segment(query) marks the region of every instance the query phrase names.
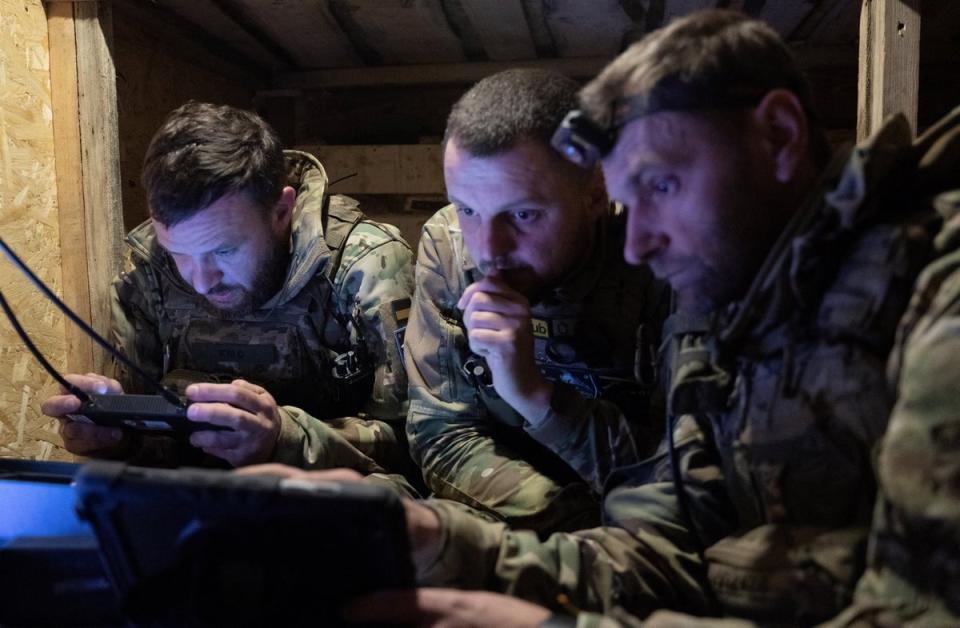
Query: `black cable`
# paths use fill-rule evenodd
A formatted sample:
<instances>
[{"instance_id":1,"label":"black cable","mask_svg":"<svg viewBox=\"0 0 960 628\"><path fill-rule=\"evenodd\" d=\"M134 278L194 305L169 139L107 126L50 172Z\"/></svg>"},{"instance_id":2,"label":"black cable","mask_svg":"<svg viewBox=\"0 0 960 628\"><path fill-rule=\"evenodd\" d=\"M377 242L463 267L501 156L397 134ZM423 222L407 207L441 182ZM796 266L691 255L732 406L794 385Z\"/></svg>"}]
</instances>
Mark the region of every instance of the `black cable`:
<instances>
[{"instance_id":1,"label":"black cable","mask_svg":"<svg viewBox=\"0 0 960 628\"><path fill-rule=\"evenodd\" d=\"M673 484L680 512L693 538L696 552L705 571L704 582L704 592L710 612L715 616L722 617L723 611L709 578L708 564L705 555L706 546L694 522L690 509L680 470L680 465L675 452L674 433L674 418L671 412L666 412L666 425L668 444L668 454Z\"/></svg>"},{"instance_id":2,"label":"black cable","mask_svg":"<svg viewBox=\"0 0 960 628\"><path fill-rule=\"evenodd\" d=\"M8 257L46 297L50 300L74 323L99 345L136 373L161 394L169 402L179 407L183 407L183 402L177 394L155 380L142 369L113 347L63 303L56 294L43 283L9 247L0 236L0 247Z\"/></svg>"},{"instance_id":3,"label":"black cable","mask_svg":"<svg viewBox=\"0 0 960 628\"><path fill-rule=\"evenodd\" d=\"M2 290L0 290L0 306L19 337L45 370L68 391L79 398L83 403L91 399L88 394L64 378L45 358L29 337L19 322L4 296Z\"/></svg>"}]
</instances>

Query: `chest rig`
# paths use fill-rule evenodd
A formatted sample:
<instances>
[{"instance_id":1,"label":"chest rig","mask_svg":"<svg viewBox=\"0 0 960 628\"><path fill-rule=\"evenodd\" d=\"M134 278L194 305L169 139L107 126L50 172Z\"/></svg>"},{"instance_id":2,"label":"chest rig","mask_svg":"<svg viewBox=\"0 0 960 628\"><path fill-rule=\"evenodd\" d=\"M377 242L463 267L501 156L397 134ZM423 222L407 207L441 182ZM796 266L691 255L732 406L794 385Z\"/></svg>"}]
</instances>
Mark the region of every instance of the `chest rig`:
<instances>
[{"instance_id":1,"label":"chest rig","mask_svg":"<svg viewBox=\"0 0 960 628\"><path fill-rule=\"evenodd\" d=\"M164 271L152 269L151 278L160 297L155 303L155 312L163 355L163 372L166 380L175 385L199 380L228 382L238 377L263 385L281 405L295 405L320 418L331 418L355 413L370 394L375 365L364 338L359 304L339 304L333 282L340 265L346 241L363 216L353 198L329 195L324 201L324 240L331 253L326 267L309 278L297 294L282 304L238 317L220 317L204 309L200 297L184 286L178 277L171 279L164 276Z\"/></svg>"},{"instance_id":2,"label":"chest rig","mask_svg":"<svg viewBox=\"0 0 960 628\"><path fill-rule=\"evenodd\" d=\"M743 301L711 317L675 327L668 343L672 368L669 402L670 416L692 414L713 444L742 530L773 522L833 527L868 521L873 499L870 448L882 435L894 400L885 377L886 359L892 348L897 324L908 304L916 276L928 260L939 219L896 188L904 179L895 174L909 168L909 128L895 125L884 130L870 146L855 149L833 192L809 204L788 224Z\"/></svg>"}]
</instances>

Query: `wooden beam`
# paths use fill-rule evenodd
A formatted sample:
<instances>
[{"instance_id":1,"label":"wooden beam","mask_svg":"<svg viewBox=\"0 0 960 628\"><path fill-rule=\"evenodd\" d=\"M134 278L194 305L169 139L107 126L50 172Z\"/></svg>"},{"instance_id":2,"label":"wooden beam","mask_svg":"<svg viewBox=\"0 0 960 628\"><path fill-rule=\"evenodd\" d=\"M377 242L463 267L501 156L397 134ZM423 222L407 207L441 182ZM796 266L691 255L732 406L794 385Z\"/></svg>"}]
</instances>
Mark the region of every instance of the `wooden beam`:
<instances>
[{"instance_id":1,"label":"wooden beam","mask_svg":"<svg viewBox=\"0 0 960 628\"><path fill-rule=\"evenodd\" d=\"M55 161L62 275L62 300L84 320L91 321L90 285L87 264L87 241L84 223L85 211L82 181L81 149L77 84L77 61L76 38L72 3L57 2L46 7L49 49ZM66 369L70 372L82 373L94 371L93 343L75 324L65 320Z\"/></svg>"},{"instance_id":2,"label":"wooden beam","mask_svg":"<svg viewBox=\"0 0 960 628\"><path fill-rule=\"evenodd\" d=\"M544 59L529 61L438 64L427 64L322 70L278 74L276 85L282 89L319 89L340 87L434 85L440 84L469 85L487 76L510 68L525 67L553 69L573 78L586 79L594 76L611 60L607 58L573 58L569 59Z\"/></svg>"},{"instance_id":3,"label":"wooden beam","mask_svg":"<svg viewBox=\"0 0 960 628\"><path fill-rule=\"evenodd\" d=\"M462 5L481 41L487 56L494 61L507 61L536 58L537 55L524 12L520 0L461 0Z\"/></svg>"},{"instance_id":4,"label":"wooden beam","mask_svg":"<svg viewBox=\"0 0 960 628\"><path fill-rule=\"evenodd\" d=\"M442 169L442 152L439 144L423 144L419 145L319 145L297 146L298 149L316 155L323 165L331 182L336 182L331 188L331 192L347 194L401 194L446 195Z\"/></svg>"},{"instance_id":5,"label":"wooden beam","mask_svg":"<svg viewBox=\"0 0 960 628\"><path fill-rule=\"evenodd\" d=\"M858 84L857 137L860 141L875 132L890 115L903 112L914 131L917 127L920 42L920 19L919 0L863 0L860 27L860 70Z\"/></svg>"},{"instance_id":6,"label":"wooden beam","mask_svg":"<svg viewBox=\"0 0 960 628\"><path fill-rule=\"evenodd\" d=\"M112 29L112 10L110 4L84 2L73 5L76 44L78 107L84 212L83 221L87 247L87 263L90 299L91 326L103 336L109 338L111 315L110 283L120 270L123 238L123 220L120 186L116 75L110 48ZM104 351L93 350L93 372L110 373L110 359Z\"/></svg>"}]
</instances>

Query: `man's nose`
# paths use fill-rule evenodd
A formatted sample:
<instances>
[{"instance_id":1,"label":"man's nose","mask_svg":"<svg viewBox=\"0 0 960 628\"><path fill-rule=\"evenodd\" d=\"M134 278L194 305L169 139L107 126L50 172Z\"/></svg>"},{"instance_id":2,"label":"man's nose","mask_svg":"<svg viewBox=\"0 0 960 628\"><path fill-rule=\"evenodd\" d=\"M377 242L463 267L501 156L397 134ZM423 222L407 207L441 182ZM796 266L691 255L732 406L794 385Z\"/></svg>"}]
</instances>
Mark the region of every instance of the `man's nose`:
<instances>
[{"instance_id":1,"label":"man's nose","mask_svg":"<svg viewBox=\"0 0 960 628\"><path fill-rule=\"evenodd\" d=\"M212 288L219 284L223 276L223 272L213 264L209 262L204 261L194 264L190 281L196 292L202 295L206 295Z\"/></svg>"},{"instance_id":2,"label":"man's nose","mask_svg":"<svg viewBox=\"0 0 960 628\"><path fill-rule=\"evenodd\" d=\"M478 260L493 261L512 252L513 244L513 239L507 226L495 219L482 224L479 228L478 236L475 241L478 249L476 256Z\"/></svg>"},{"instance_id":3,"label":"man's nose","mask_svg":"<svg viewBox=\"0 0 960 628\"><path fill-rule=\"evenodd\" d=\"M653 227L639 206L633 205L628 208L626 236L624 247L624 257L627 262L634 265L646 263L669 243L667 236Z\"/></svg>"}]
</instances>

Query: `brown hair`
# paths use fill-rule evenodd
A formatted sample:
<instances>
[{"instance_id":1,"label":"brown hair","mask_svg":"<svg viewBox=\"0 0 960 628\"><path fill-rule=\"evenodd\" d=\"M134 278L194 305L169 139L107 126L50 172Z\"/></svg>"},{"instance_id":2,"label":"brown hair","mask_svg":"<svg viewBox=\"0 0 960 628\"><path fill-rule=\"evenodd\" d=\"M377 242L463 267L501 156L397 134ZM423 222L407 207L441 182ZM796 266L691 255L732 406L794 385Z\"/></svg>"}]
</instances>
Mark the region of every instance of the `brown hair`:
<instances>
[{"instance_id":1,"label":"brown hair","mask_svg":"<svg viewBox=\"0 0 960 628\"><path fill-rule=\"evenodd\" d=\"M244 192L248 194L267 211L279 198L285 182L286 169L282 146L276 133L264 120L254 113L228 106L191 101L172 111L152 139L145 157L142 176L152 217L168 228L189 218L226 194Z\"/></svg>"},{"instance_id":2,"label":"brown hair","mask_svg":"<svg viewBox=\"0 0 960 628\"><path fill-rule=\"evenodd\" d=\"M813 109L808 83L801 73L791 52L776 32L763 22L729 10L703 10L680 18L652 32L626 50L580 92L580 105L585 114L608 128L614 123L614 112L629 99L652 94L665 85L687 91L682 97L688 109L715 110L725 95L755 91L758 100L771 89L784 88L794 93L808 115L812 153L815 163L823 166L830 157L830 148Z\"/></svg>"}]
</instances>

